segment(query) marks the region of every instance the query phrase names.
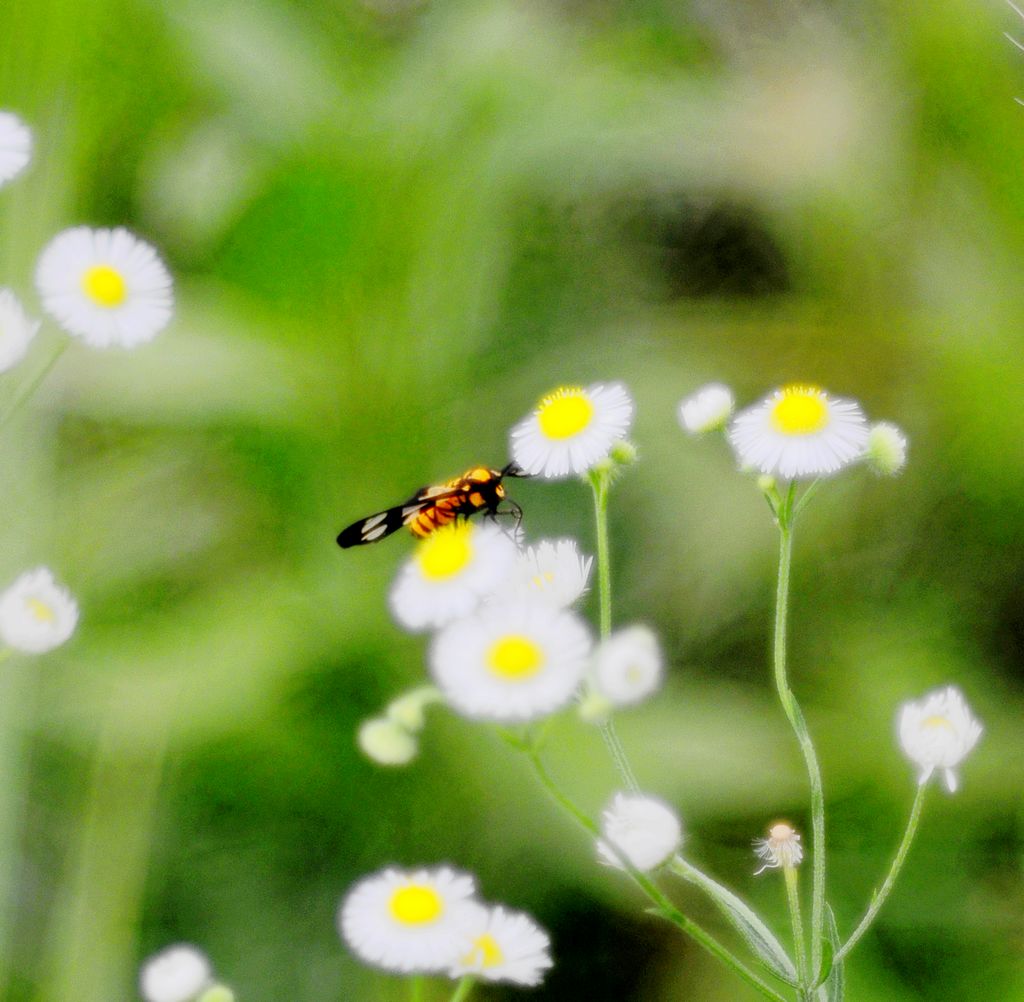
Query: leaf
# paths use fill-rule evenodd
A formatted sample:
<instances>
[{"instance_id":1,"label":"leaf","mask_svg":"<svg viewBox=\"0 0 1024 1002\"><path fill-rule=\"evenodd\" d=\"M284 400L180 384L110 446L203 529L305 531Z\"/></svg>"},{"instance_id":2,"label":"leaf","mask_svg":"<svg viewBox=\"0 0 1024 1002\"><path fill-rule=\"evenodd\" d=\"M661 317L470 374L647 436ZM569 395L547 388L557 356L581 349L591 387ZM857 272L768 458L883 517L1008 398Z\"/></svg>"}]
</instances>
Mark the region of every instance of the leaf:
<instances>
[{"instance_id":1,"label":"leaf","mask_svg":"<svg viewBox=\"0 0 1024 1002\"><path fill-rule=\"evenodd\" d=\"M827 941L825 945L829 947L827 955L831 964L831 969L824 984L819 988L817 994L818 1002L844 1002L845 996L845 985L844 962L833 963L833 958L840 948L841 943L834 915L830 906L826 904L825 908ZM822 968L824 972L826 954L823 954Z\"/></svg>"},{"instance_id":2,"label":"leaf","mask_svg":"<svg viewBox=\"0 0 1024 1002\"><path fill-rule=\"evenodd\" d=\"M823 985L828 978L832 970L834 953L834 946L831 937L827 936L822 939L821 948L821 960L815 983L815 987Z\"/></svg>"},{"instance_id":3,"label":"leaf","mask_svg":"<svg viewBox=\"0 0 1024 1002\"><path fill-rule=\"evenodd\" d=\"M792 961L781 944L768 927L750 907L732 892L704 873L677 857L671 865L673 872L699 887L707 893L758 958L766 969L782 981L794 986L798 984L797 971Z\"/></svg>"}]
</instances>

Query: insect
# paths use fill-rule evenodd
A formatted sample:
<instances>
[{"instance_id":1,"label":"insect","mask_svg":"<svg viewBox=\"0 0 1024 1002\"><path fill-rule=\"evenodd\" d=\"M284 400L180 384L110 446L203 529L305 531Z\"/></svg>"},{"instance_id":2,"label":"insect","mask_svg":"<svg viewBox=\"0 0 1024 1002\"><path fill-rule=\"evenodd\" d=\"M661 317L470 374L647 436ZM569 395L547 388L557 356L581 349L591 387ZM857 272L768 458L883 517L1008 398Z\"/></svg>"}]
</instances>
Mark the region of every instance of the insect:
<instances>
[{"instance_id":1,"label":"insect","mask_svg":"<svg viewBox=\"0 0 1024 1002\"><path fill-rule=\"evenodd\" d=\"M344 529L337 537L337 544L343 548L379 541L406 525L416 537L424 538L436 529L454 521L460 516L466 518L480 511L492 519L500 514L515 515L517 527L522 517L521 507L506 496L503 478L529 476L516 463L510 463L501 470L482 467L476 467L442 485L423 487L404 503L361 519ZM503 500L512 507L507 512L498 509Z\"/></svg>"}]
</instances>

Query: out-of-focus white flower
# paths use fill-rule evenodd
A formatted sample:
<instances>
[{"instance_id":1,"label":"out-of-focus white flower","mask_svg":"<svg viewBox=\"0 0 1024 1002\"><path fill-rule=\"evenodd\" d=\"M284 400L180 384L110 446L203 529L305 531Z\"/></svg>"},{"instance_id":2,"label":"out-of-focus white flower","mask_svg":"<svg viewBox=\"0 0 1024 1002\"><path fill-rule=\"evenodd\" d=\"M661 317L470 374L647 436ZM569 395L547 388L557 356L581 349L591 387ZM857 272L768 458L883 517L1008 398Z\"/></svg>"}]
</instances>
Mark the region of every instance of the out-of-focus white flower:
<instances>
[{"instance_id":1,"label":"out-of-focus white flower","mask_svg":"<svg viewBox=\"0 0 1024 1002\"><path fill-rule=\"evenodd\" d=\"M960 690L953 686L931 692L918 701L908 701L901 707L898 726L900 743L906 756L920 768L919 784L925 784L936 769L942 769L949 793L955 792L958 786L958 779L955 769L976 744L983 730L982 725L973 717Z\"/></svg>"},{"instance_id":2,"label":"out-of-focus white flower","mask_svg":"<svg viewBox=\"0 0 1024 1002\"><path fill-rule=\"evenodd\" d=\"M0 110L0 187L18 175L30 162L32 150L32 134L26 125L13 113Z\"/></svg>"},{"instance_id":3,"label":"out-of-focus white flower","mask_svg":"<svg viewBox=\"0 0 1024 1002\"><path fill-rule=\"evenodd\" d=\"M658 639L648 627L636 625L615 632L598 647L595 662L596 683L600 691L619 707L640 702L656 691L661 681L663 662Z\"/></svg>"},{"instance_id":4,"label":"out-of-focus white flower","mask_svg":"<svg viewBox=\"0 0 1024 1002\"><path fill-rule=\"evenodd\" d=\"M557 711L569 702L583 678L591 644L589 629L576 614L537 599L491 604L477 614L451 623L435 636L429 655L430 671L452 709L470 718L512 722L532 720Z\"/></svg>"},{"instance_id":5,"label":"out-of-focus white flower","mask_svg":"<svg viewBox=\"0 0 1024 1002\"><path fill-rule=\"evenodd\" d=\"M775 391L767 398L738 414L729 426L728 437L741 466L789 479L832 474L860 458L864 453L868 437L867 423L859 405L854 401L830 397L825 391L812 386L792 385Z\"/></svg>"},{"instance_id":6,"label":"out-of-focus white flower","mask_svg":"<svg viewBox=\"0 0 1024 1002\"><path fill-rule=\"evenodd\" d=\"M41 567L21 574L0 596L0 638L10 647L20 652L34 654L44 653L65 643L74 632L78 619L78 606L67 590L56 583L49 568Z\"/></svg>"},{"instance_id":7,"label":"out-of-focus white flower","mask_svg":"<svg viewBox=\"0 0 1024 1002\"><path fill-rule=\"evenodd\" d=\"M40 326L40 322L30 320L15 295L9 289L0 289L0 372L6 372L17 364L25 355L29 345L35 336Z\"/></svg>"},{"instance_id":8,"label":"out-of-focus white flower","mask_svg":"<svg viewBox=\"0 0 1024 1002\"><path fill-rule=\"evenodd\" d=\"M472 876L444 867L411 871L389 868L360 880L345 897L338 912L338 930L350 948L363 960L382 969L400 973L437 972L449 970L465 953L472 930L479 928L482 906L474 900L475 886Z\"/></svg>"},{"instance_id":9,"label":"out-of-focus white flower","mask_svg":"<svg viewBox=\"0 0 1024 1002\"><path fill-rule=\"evenodd\" d=\"M212 985L212 970L208 958L197 948L188 944L177 944L166 948L151 957L143 964L140 975L140 991L146 1002L195 1002L204 991Z\"/></svg>"},{"instance_id":10,"label":"out-of-focus white flower","mask_svg":"<svg viewBox=\"0 0 1024 1002\"><path fill-rule=\"evenodd\" d=\"M586 593L593 557L583 557L578 551L576 542L571 539L543 540L520 553L510 585L511 589L527 596L537 596L561 607L569 607Z\"/></svg>"},{"instance_id":11,"label":"out-of-focus white flower","mask_svg":"<svg viewBox=\"0 0 1024 1002\"><path fill-rule=\"evenodd\" d=\"M865 457L872 470L880 475L893 476L899 474L905 466L907 458L907 438L896 425L886 422L879 422L870 427Z\"/></svg>"},{"instance_id":12,"label":"out-of-focus white flower","mask_svg":"<svg viewBox=\"0 0 1024 1002\"><path fill-rule=\"evenodd\" d=\"M360 725L357 735L357 741L360 748L368 758L380 765L395 766L406 765L415 758L418 752L418 743L416 737L398 723L385 717L367 719Z\"/></svg>"},{"instance_id":13,"label":"out-of-focus white flower","mask_svg":"<svg viewBox=\"0 0 1024 1002\"><path fill-rule=\"evenodd\" d=\"M800 841L800 836L787 822L777 822L769 829L768 838L754 840L755 854L765 862L755 873L755 877L767 869L786 868L794 868L800 864L803 856L803 851Z\"/></svg>"},{"instance_id":14,"label":"out-of-focus white flower","mask_svg":"<svg viewBox=\"0 0 1024 1002\"><path fill-rule=\"evenodd\" d=\"M705 433L723 428L734 410L735 402L731 389L721 383L713 383L705 386L679 404L679 421L684 430L693 435Z\"/></svg>"},{"instance_id":15,"label":"out-of-focus white flower","mask_svg":"<svg viewBox=\"0 0 1024 1002\"><path fill-rule=\"evenodd\" d=\"M437 529L418 544L413 556L401 569L391 589L390 606L395 619L410 630L420 630L439 626L470 613L508 578L517 556L517 548L511 539L496 526L459 521Z\"/></svg>"},{"instance_id":16,"label":"out-of-focus white flower","mask_svg":"<svg viewBox=\"0 0 1024 1002\"><path fill-rule=\"evenodd\" d=\"M471 945L449 972L454 979L469 975L493 982L506 981L525 986L533 986L540 983L546 970L552 966L549 936L527 915L497 906L481 910L479 923L471 932Z\"/></svg>"},{"instance_id":17,"label":"out-of-focus white flower","mask_svg":"<svg viewBox=\"0 0 1024 1002\"><path fill-rule=\"evenodd\" d=\"M601 826L603 838L596 843L600 862L623 869L623 865L611 846L615 846L635 868L641 871L649 871L662 865L681 847L682 831L680 820L674 811L660 800L641 794L620 793L615 795L611 803L603 812Z\"/></svg>"},{"instance_id":18,"label":"out-of-focus white flower","mask_svg":"<svg viewBox=\"0 0 1024 1002\"><path fill-rule=\"evenodd\" d=\"M555 479L583 473L608 456L614 444L625 436L629 429L634 409L633 401L625 387L619 383L593 385L589 387L561 387L543 398L533 413L514 427L511 433L511 450L514 461L527 473Z\"/></svg>"},{"instance_id":19,"label":"out-of-focus white flower","mask_svg":"<svg viewBox=\"0 0 1024 1002\"><path fill-rule=\"evenodd\" d=\"M130 348L152 339L169 323L173 310L172 278L155 249L124 229L93 229L82 226L60 232L43 251L36 266L36 284L45 309L64 330L95 348L117 347Z\"/></svg>"}]
</instances>

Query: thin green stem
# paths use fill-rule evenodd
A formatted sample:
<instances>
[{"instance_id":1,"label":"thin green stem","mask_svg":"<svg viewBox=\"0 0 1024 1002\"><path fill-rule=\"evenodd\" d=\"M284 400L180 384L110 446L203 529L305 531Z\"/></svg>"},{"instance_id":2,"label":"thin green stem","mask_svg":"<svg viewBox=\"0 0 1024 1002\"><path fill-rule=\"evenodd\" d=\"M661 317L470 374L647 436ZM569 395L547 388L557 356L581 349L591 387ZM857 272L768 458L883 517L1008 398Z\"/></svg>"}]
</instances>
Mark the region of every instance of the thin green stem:
<instances>
[{"instance_id":1,"label":"thin green stem","mask_svg":"<svg viewBox=\"0 0 1024 1002\"><path fill-rule=\"evenodd\" d=\"M634 867L615 845L609 844L608 849L615 854L624 869L655 906L657 913L675 925L731 969L752 987L773 1002L786 1002L785 998L774 990L751 971L733 954L699 926L680 912L655 883L645 874ZM535 749L528 754L541 782L552 798L592 837L597 837L601 834L598 825L565 794L559 789Z\"/></svg>"},{"instance_id":2,"label":"thin green stem","mask_svg":"<svg viewBox=\"0 0 1024 1002\"><path fill-rule=\"evenodd\" d=\"M599 631L601 640L606 640L611 634L611 580L607 513L608 509L609 475L602 471L593 471L589 477L593 491L595 507L599 612ZM639 791L639 785L616 732L613 721L609 720L600 726L601 733L619 773L628 788L634 792Z\"/></svg>"},{"instance_id":3,"label":"thin green stem","mask_svg":"<svg viewBox=\"0 0 1024 1002\"><path fill-rule=\"evenodd\" d=\"M820 769L813 744L800 708L788 684L786 668L787 622L791 563L792 559L792 521L790 516L794 494L792 485L779 519L780 543L773 655L775 683L782 706L799 742L809 776L811 791L813 877L812 882L811 953L811 969L816 971L820 964L824 917L825 883L825 835L824 796Z\"/></svg>"},{"instance_id":4,"label":"thin green stem","mask_svg":"<svg viewBox=\"0 0 1024 1002\"><path fill-rule=\"evenodd\" d=\"M872 902L858 925L845 943L835 954L834 962L838 963L845 958L868 929L890 893L901 870L917 830L923 807L928 783L919 785L912 807L907 827L887 875L880 889L873 895Z\"/></svg>"},{"instance_id":5,"label":"thin green stem","mask_svg":"<svg viewBox=\"0 0 1024 1002\"><path fill-rule=\"evenodd\" d=\"M424 1002L425 996L425 978L421 975L415 975L409 979L409 996L410 1002Z\"/></svg>"},{"instance_id":6,"label":"thin green stem","mask_svg":"<svg viewBox=\"0 0 1024 1002\"><path fill-rule=\"evenodd\" d=\"M476 982L474 978L468 976L461 979L455 989L451 997L450 1002L464 1002L469 996Z\"/></svg>"},{"instance_id":7,"label":"thin green stem","mask_svg":"<svg viewBox=\"0 0 1024 1002\"><path fill-rule=\"evenodd\" d=\"M807 969L806 948L799 895L798 880L798 873L795 867L786 865L783 869L788 906L790 914L794 944L794 955L796 959L799 980L802 986L808 985Z\"/></svg>"},{"instance_id":8,"label":"thin green stem","mask_svg":"<svg viewBox=\"0 0 1024 1002\"><path fill-rule=\"evenodd\" d=\"M20 387L13 401L7 411L0 415L0 429L4 428L16 415L25 403L30 399L62 355L68 344L66 337L60 343L51 356L38 372L27 382Z\"/></svg>"}]
</instances>

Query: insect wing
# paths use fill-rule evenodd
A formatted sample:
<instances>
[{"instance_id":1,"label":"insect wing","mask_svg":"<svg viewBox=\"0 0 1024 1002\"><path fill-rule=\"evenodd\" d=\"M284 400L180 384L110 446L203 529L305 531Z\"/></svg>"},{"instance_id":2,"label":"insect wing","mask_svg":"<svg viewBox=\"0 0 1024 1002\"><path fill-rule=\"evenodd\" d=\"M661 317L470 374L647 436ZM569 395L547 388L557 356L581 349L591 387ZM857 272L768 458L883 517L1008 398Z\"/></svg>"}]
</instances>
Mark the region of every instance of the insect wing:
<instances>
[{"instance_id":1,"label":"insect wing","mask_svg":"<svg viewBox=\"0 0 1024 1002\"><path fill-rule=\"evenodd\" d=\"M464 493L463 491L445 486L424 487L405 503L367 517L356 522L344 529L337 537L337 542L340 547L347 548L377 541L386 537L412 521L421 511L432 507L440 500Z\"/></svg>"}]
</instances>

